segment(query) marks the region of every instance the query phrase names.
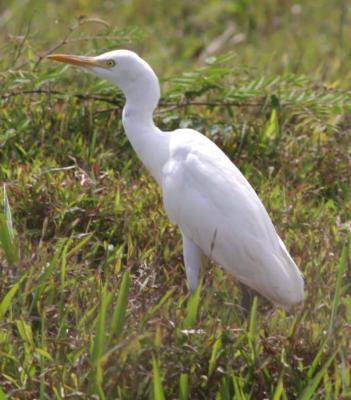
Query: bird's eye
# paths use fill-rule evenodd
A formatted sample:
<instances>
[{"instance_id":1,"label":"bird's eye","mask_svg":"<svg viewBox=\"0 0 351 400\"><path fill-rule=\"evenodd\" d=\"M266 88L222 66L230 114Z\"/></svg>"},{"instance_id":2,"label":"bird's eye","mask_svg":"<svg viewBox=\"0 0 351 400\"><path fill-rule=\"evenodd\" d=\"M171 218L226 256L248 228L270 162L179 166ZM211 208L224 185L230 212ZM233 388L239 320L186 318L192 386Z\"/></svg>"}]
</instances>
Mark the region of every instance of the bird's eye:
<instances>
[{"instance_id":1,"label":"bird's eye","mask_svg":"<svg viewBox=\"0 0 351 400\"><path fill-rule=\"evenodd\" d=\"M112 60L108 60L105 62L106 66L110 68L115 66L116 65L115 61L111 59Z\"/></svg>"}]
</instances>

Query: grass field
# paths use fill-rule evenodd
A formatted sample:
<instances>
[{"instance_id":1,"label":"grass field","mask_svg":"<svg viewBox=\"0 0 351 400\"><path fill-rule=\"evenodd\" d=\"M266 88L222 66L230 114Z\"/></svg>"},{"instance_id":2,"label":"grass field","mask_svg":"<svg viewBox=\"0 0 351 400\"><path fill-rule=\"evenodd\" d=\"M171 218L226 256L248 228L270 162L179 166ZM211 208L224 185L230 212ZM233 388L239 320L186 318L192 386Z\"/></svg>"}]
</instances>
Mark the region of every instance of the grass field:
<instances>
[{"instance_id":1,"label":"grass field","mask_svg":"<svg viewBox=\"0 0 351 400\"><path fill-rule=\"evenodd\" d=\"M214 399L218 400L351 399L351 286L350 247L351 217L351 47L351 8L348 0L311 0L299 3L287 0L183 1L80 1L8 0L0 5L0 399ZM187 290L179 230L170 224L163 211L159 189L144 169L124 135L120 117L124 100L119 90L80 71L44 60L50 52L97 54L113 48L127 48L137 51L153 66L161 80L163 95L155 120L164 131L180 127L194 127L215 141L242 170L262 199L279 232L305 276L306 296L304 307L291 316L259 299L254 301L248 318L240 307L241 291L215 264L203 272L202 286L191 299Z\"/></svg>"}]
</instances>

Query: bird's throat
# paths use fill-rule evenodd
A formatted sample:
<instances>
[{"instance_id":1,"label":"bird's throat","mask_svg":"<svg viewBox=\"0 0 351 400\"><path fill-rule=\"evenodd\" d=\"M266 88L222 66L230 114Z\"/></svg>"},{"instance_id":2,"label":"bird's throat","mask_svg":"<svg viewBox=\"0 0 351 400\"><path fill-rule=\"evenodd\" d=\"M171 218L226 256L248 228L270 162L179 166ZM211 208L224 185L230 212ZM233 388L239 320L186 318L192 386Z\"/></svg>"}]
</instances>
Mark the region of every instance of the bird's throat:
<instances>
[{"instance_id":1,"label":"bird's throat","mask_svg":"<svg viewBox=\"0 0 351 400\"><path fill-rule=\"evenodd\" d=\"M167 134L159 130L155 125L153 119L153 109L148 110L144 108L136 107L131 104L127 101L123 111L122 120L125 132L132 146L143 163L159 184L161 184L162 178L162 168L168 157L168 147L169 138Z\"/></svg>"}]
</instances>

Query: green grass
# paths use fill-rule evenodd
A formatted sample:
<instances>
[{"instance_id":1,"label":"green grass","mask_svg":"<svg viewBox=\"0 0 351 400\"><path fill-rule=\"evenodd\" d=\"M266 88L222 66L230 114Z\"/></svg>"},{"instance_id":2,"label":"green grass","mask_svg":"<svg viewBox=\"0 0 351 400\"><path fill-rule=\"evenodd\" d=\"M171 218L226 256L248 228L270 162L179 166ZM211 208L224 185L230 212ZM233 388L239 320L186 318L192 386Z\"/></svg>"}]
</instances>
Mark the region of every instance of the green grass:
<instances>
[{"instance_id":1,"label":"green grass","mask_svg":"<svg viewBox=\"0 0 351 400\"><path fill-rule=\"evenodd\" d=\"M155 2L152 6L141 0L122 2L17 0L0 3L0 172L1 192L0 215L0 399L61 399L65 398L138 399L346 399L351 397L351 287L350 283L351 177L350 73L351 61L348 40L351 34L351 13L347 1L306 1L298 8L293 1L233 1ZM256 299L247 318L240 306L240 289L217 265L204 270L201 288L190 298L186 285L180 234L164 215L159 189L144 170L123 133L121 122L122 97L119 91L91 76L47 61L41 57L57 47L56 51L91 55L120 46L138 50L154 67L162 81L163 97L155 121L164 130L190 126L199 130L216 142L241 169L262 198L278 230L305 275L306 299L304 307L291 316ZM214 53L209 45L225 31L232 30L231 38L221 42Z\"/></svg>"}]
</instances>

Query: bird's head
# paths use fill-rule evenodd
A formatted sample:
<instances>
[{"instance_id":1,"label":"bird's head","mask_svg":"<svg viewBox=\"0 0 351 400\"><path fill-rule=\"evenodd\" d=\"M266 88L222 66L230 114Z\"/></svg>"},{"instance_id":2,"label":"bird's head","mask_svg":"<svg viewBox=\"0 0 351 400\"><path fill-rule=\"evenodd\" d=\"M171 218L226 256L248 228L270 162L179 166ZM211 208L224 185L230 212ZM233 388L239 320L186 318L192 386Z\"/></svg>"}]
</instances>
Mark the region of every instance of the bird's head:
<instances>
[{"instance_id":1,"label":"bird's head","mask_svg":"<svg viewBox=\"0 0 351 400\"><path fill-rule=\"evenodd\" d=\"M116 84L124 93L127 98L139 97L146 94L153 95L155 101L158 101L160 94L159 84L158 79L151 67L140 57L134 52L127 50L114 50L100 55L91 57L61 54L54 54L47 57L49 59L77 66L89 71L104 79Z\"/></svg>"}]
</instances>

